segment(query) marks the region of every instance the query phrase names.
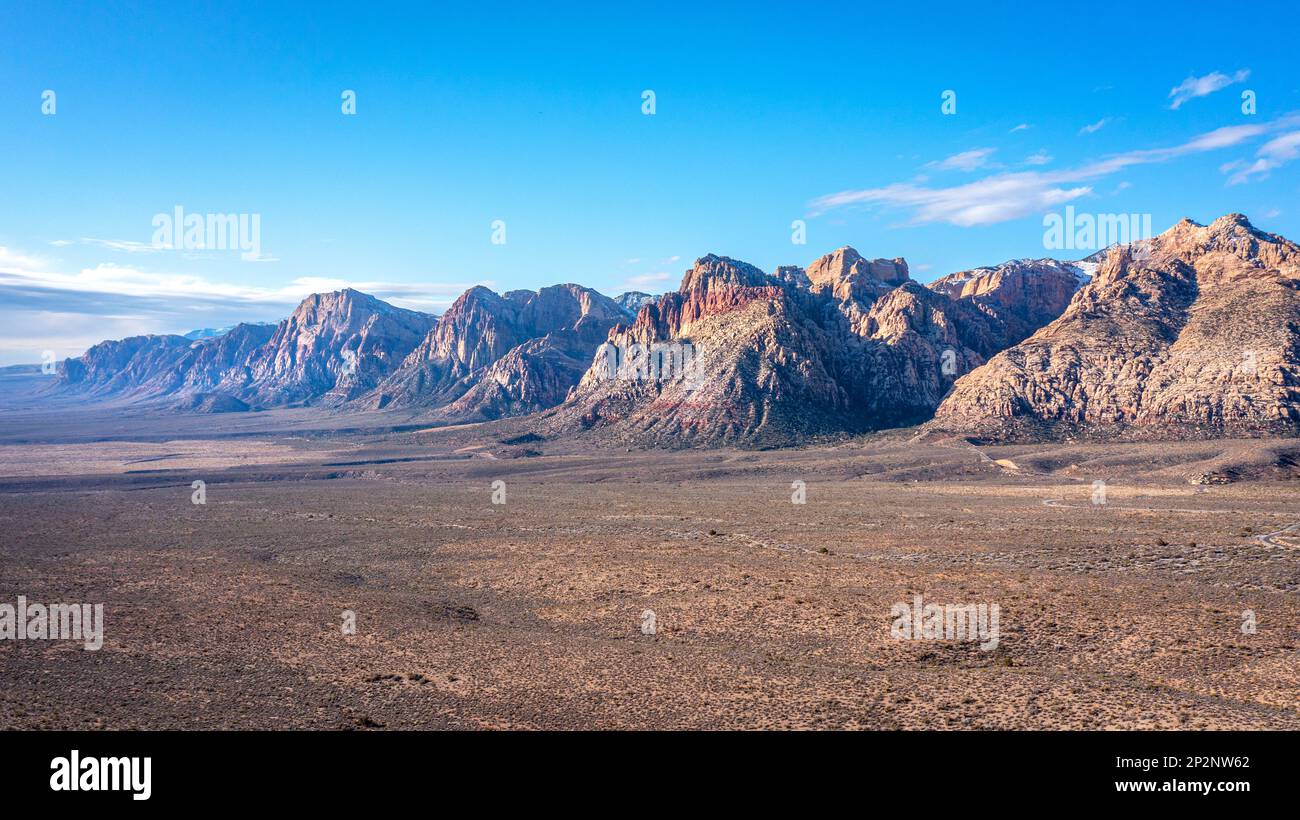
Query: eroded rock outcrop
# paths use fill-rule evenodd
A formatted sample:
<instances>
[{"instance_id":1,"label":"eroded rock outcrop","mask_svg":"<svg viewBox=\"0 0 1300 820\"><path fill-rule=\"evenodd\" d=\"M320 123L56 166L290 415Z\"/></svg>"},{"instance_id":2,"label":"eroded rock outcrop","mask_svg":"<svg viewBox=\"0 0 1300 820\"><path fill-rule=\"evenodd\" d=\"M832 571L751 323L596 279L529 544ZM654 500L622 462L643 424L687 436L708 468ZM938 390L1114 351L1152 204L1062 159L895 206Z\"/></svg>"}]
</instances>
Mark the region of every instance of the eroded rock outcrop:
<instances>
[{"instance_id":1,"label":"eroded rock outcrop","mask_svg":"<svg viewBox=\"0 0 1300 820\"><path fill-rule=\"evenodd\" d=\"M117 340L109 340L96 345L76 359L68 359L61 363L54 389L79 391L91 396L102 397L112 395L137 396L147 392L147 385L172 368L186 353L193 342L179 335L146 335Z\"/></svg>"},{"instance_id":2,"label":"eroded rock outcrop","mask_svg":"<svg viewBox=\"0 0 1300 820\"><path fill-rule=\"evenodd\" d=\"M440 318L436 327L407 355L399 368L373 390L364 402L376 407L400 406L442 408L439 415L464 419L494 418L553 406L561 401L580 376L593 353L616 323L628 316L616 302L591 289L567 283L535 291L511 291L501 296L482 286L467 290Z\"/></svg>"},{"instance_id":3,"label":"eroded rock outcrop","mask_svg":"<svg viewBox=\"0 0 1300 820\"><path fill-rule=\"evenodd\" d=\"M1088 281L1095 265L1088 263L1065 263L1050 259L1010 261L993 267L980 268L949 274L929 284L930 288L955 300L969 300L994 319L1005 331L1000 343L1004 347L1016 344L1061 315L1079 288Z\"/></svg>"},{"instance_id":4,"label":"eroded rock outcrop","mask_svg":"<svg viewBox=\"0 0 1300 820\"><path fill-rule=\"evenodd\" d=\"M337 404L365 393L389 374L424 337L437 320L430 315L396 307L352 289L308 296L275 330L270 339L248 359L249 379L238 397L266 406L318 400Z\"/></svg>"},{"instance_id":5,"label":"eroded rock outcrop","mask_svg":"<svg viewBox=\"0 0 1300 820\"><path fill-rule=\"evenodd\" d=\"M1205 227L1185 219L1158 237L1111 250L1090 283L1076 294L1062 316L960 381L938 410L934 426L998 439L1073 436L1144 438L1186 438L1263 433L1295 434L1300 414L1300 248L1285 238L1258 231L1241 214L1230 214Z\"/></svg>"},{"instance_id":6,"label":"eroded rock outcrop","mask_svg":"<svg viewBox=\"0 0 1300 820\"><path fill-rule=\"evenodd\" d=\"M665 446L733 444L773 446L915 422L927 418L957 376L994 354L999 333L991 328L992 320L971 304L961 304L910 281L903 260L865 260L853 248L841 248L807 267L783 266L772 277L745 263L712 254L701 258L685 274L679 290L643 307L632 324L612 330L606 351L600 353L564 406L547 418L550 427L595 430L621 440ZM666 359L685 357L690 366L666 366Z\"/></svg>"},{"instance_id":7,"label":"eroded rock outcrop","mask_svg":"<svg viewBox=\"0 0 1300 820\"><path fill-rule=\"evenodd\" d=\"M179 408L258 406L263 407L316 402L339 404L370 390L391 371L427 333L436 320L428 314L398 308L352 289L306 297L288 318L276 325L241 324L221 335L194 342L181 336L150 336L98 344L80 358L65 361L56 390L80 390L96 396L113 396L150 401L172 401Z\"/></svg>"}]
</instances>

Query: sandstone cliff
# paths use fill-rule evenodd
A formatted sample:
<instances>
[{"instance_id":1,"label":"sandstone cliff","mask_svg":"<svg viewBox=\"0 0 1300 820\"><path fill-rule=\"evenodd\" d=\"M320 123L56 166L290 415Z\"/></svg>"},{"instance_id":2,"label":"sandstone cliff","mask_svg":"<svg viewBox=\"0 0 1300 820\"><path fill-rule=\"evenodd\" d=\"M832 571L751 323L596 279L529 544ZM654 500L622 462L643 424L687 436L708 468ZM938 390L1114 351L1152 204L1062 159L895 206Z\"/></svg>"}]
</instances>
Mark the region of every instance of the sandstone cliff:
<instances>
[{"instance_id":1,"label":"sandstone cliff","mask_svg":"<svg viewBox=\"0 0 1300 820\"><path fill-rule=\"evenodd\" d=\"M1295 434L1300 414L1300 248L1285 238L1256 230L1241 214L1230 214L1205 227L1185 219L1156 238L1111 250L1090 283L1080 290L1059 318L960 381L938 410L935 426L997 439L1057 436L1184 438L1265 433Z\"/></svg>"}]
</instances>

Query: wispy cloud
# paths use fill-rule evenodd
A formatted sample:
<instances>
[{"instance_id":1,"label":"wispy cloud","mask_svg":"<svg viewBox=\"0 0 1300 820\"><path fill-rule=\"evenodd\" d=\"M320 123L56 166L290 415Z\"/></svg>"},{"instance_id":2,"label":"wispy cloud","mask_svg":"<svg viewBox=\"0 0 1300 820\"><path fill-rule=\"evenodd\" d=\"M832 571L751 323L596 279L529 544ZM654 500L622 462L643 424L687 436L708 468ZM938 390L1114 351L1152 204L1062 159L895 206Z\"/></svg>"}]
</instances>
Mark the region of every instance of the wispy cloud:
<instances>
[{"instance_id":1,"label":"wispy cloud","mask_svg":"<svg viewBox=\"0 0 1300 820\"><path fill-rule=\"evenodd\" d=\"M664 271L636 275L627 278L613 289L617 293L633 291L658 293L664 290L664 284L673 280L673 274Z\"/></svg>"},{"instance_id":2,"label":"wispy cloud","mask_svg":"<svg viewBox=\"0 0 1300 820\"><path fill-rule=\"evenodd\" d=\"M1027 130L1031 127L1030 125L1025 123L1021 123L1012 128L1008 133L1015 133L1020 131Z\"/></svg>"},{"instance_id":3,"label":"wispy cloud","mask_svg":"<svg viewBox=\"0 0 1300 820\"><path fill-rule=\"evenodd\" d=\"M1168 96L1172 101L1168 107L1172 110L1177 110L1186 102L1195 98L1203 97L1236 83L1242 82L1248 78L1251 72L1247 69L1243 69L1230 76L1216 71L1201 77L1190 76L1177 86L1171 89Z\"/></svg>"},{"instance_id":4,"label":"wispy cloud","mask_svg":"<svg viewBox=\"0 0 1300 820\"><path fill-rule=\"evenodd\" d=\"M5 246L0 246L0 271L8 270L22 272L38 273L46 270L51 266L51 261L43 257L32 255L9 248Z\"/></svg>"},{"instance_id":5,"label":"wispy cloud","mask_svg":"<svg viewBox=\"0 0 1300 820\"><path fill-rule=\"evenodd\" d=\"M1103 118L1096 122L1082 127L1078 133L1081 135L1094 133L1100 130L1112 121L1110 118Z\"/></svg>"},{"instance_id":6,"label":"wispy cloud","mask_svg":"<svg viewBox=\"0 0 1300 820\"><path fill-rule=\"evenodd\" d=\"M926 188L907 183L859 191L848 191L826 196L814 201L812 205L818 212L856 204L877 203L913 210L912 224L943 222L965 227L1002 222L1049 208L1091 193L1091 187L1062 188L1052 183L1047 175L1035 172L1020 172L1000 174L960 186L937 189Z\"/></svg>"},{"instance_id":7,"label":"wispy cloud","mask_svg":"<svg viewBox=\"0 0 1300 820\"><path fill-rule=\"evenodd\" d=\"M1071 169L1055 171L1025 171L994 174L969 183L948 187L927 187L914 181L873 188L842 191L817 198L809 203L810 215L815 216L836 209L855 206L877 205L911 211L911 225L943 222L964 227L992 224L1037 213L1092 193L1094 181L1134 166L1166 162L1177 158L1236 146L1296 121L1289 117L1266 124L1229 126L1198 135L1179 145L1163 148L1136 150L1104 157ZM1285 156L1296 147L1281 137L1271 142L1274 156Z\"/></svg>"},{"instance_id":8,"label":"wispy cloud","mask_svg":"<svg viewBox=\"0 0 1300 820\"><path fill-rule=\"evenodd\" d=\"M942 171L950 170L973 171L985 165L989 157L997 149L991 148L979 148L962 152L948 157L940 161L928 163L926 167L930 167Z\"/></svg>"},{"instance_id":9,"label":"wispy cloud","mask_svg":"<svg viewBox=\"0 0 1300 820\"><path fill-rule=\"evenodd\" d=\"M273 288L216 282L196 275L152 272L105 262L72 274L55 272L34 267L8 264L0 256L0 288L22 288L43 290L54 294L70 292L151 299L168 299L191 304L221 304L229 306L268 304L293 306L308 295L350 287L380 297L391 296L399 301L432 305L447 305L465 290L477 284L491 284L487 281L446 283L404 283L350 280L338 278L299 277L280 287Z\"/></svg>"},{"instance_id":10,"label":"wispy cloud","mask_svg":"<svg viewBox=\"0 0 1300 820\"><path fill-rule=\"evenodd\" d=\"M110 338L147 333L179 333L199 327L217 327L243 321L280 319L309 294L352 287L401 307L429 312L444 310L460 293L476 284L493 286L491 279L474 282L430 282L414 283L311 277L299 277L279 287L266 287L218 282L200 276L147 271L127 266L105 263L70 273L57 271L50 260L0 246L0 339L4 344L0 364L39 361L40 350L56 350L59 356L78 355L88 346Z\"/></svg>"},{"instance_id":11,"label":"wispy cloud","mask_svg":"<svg viewBox=\"0 0 1300 820\"><path fill-rule=\"evenodd\" d=\"M156 245L151 243L132 240L109 239L90 237L82 237L76 240L63 239L50 241L50 245L61 247L78 244L129 254L145 254L176 253L186 259L214 258L216 254L212 251L194 250ZM262 252L245 251L239 255L242 261L257 263L280 262L279 258Z\"/></svg>"},{"instance_id":12,"label":"wispy cloud","mask_svg":"<svg viewBox=\"0 0 1300 820\"><path fill-rule=\"evenodd\" d=\"M130 240L118 240L82 237L78 241L82 244L118 251L135 254L152 254L168 249L156 246L148 243Z\"/></svg>"},{"instance_id":13,"label":"wispy cloud","mask_svg":"<svg viewBox=\"0 0 1300 820\"><path fill-rule=\"evenodd\" d=\"M1045 150L1041 150L1028 157L1024 161L1026 165L1037 166L1049 164L1054 159Z\"/></svg>"},{"instance_id":14,"label":"wispy cloud","mask_svg":"<svg viewBox=\"0 0 1300 820\"><path fill-rule=\"evenodd\" d=\"M1300 130L1287 133L1270 140L1258 149L1256 159L1252 162L1241 160L1230 162L1220 168L1223 172L1232 174L1228 181L1229 186L1243 184L1254 178L1266 178L1274 169L1300 158Z\"/></svg>"},{"instance_id":15,"label":"wispy cloud","mask_svg":"<svg viewBox=\"0 0 1300 820\"><path fill-rule=\"evenodd\" d=\"M46 350L59 359L79 355L90 347L108 339L119 339L156 332L155 324L147 317L108 315L91 315L77 311L61 311L37 309L17 310L7 306L0 309L0 366L19 364L33 364L41 361Z\"/></svg>"}]
</instances>

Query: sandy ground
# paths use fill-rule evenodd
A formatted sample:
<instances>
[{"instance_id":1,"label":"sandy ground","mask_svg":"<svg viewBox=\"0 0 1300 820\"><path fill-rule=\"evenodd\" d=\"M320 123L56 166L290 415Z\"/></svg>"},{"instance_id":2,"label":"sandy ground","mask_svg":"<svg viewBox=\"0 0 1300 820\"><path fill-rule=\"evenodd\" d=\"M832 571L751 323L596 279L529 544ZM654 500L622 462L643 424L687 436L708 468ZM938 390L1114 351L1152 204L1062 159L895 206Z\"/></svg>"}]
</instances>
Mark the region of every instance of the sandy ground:
<instances>
[{"instance_id":1,"label":"sandy ground","mask_svg":"<svg viewBox=\"0 0 1300 820\"><path fill-rule=\"evenodd\" d=\"M312 461L318 457L318 452L300 450L291 444L245 439L214 442L200 439L179 439L160 442L119 442L0 445L0 468L4 475L16 477L67 476L113 473L124 474L183 470L197 473L243 465L282 465Z\"/></svg>"},{"instance_id":2,"label":"sandy ground","mask_svg":"<svg viewBox=\"0 0 1300 820\"><path fill-rule=\"evenodd\" d=\"M1296 485L1263 479L1205 486L1188 483L1210 463L1269 448L1268 443L990 449L915 442L902 433L839 446L780 452L625 452L563 442L533 442L534 458L496 438L522 428L486 426L456 430L162 439L153 443L72 440L0 446L0 601L104 603L107 635L97 653L67 641L0 641L0 728L1217 728L1300 729L1300 533ZM999 645L985 652L973 641L893 638L891 608L919 595L928 603L999 605ZM190 483L206 481L206 505L192 504ZM805 482L806 504L792 503L794 481ZM344 611L356 613L356 634L342 632ZM493 504L494 481L504 481L505 504ZM1254 613L1255 634L1241 631L1247 609ZM643 634L646 610L654 612L655 634ZM1106 481L1104 504L1095 504L1097 479Z\"/></svg>"}]
</instances>

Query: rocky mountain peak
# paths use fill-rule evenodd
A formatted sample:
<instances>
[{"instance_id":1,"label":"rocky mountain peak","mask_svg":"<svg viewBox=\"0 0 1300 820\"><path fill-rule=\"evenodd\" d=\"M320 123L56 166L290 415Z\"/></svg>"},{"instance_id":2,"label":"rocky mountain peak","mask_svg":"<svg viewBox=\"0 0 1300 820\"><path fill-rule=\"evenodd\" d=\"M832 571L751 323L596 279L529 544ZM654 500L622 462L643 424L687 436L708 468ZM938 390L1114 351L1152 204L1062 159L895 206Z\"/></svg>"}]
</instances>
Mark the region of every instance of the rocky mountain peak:
<instances>
[{"instance_id":1,"label":"rocky mountain peak","mask_svg":"<svg viewBox=\"0 0 1300 820\"><path fill-rule=\"evenodd\" d=\"M1241 214L1228 214L1205 226L1184 219L1155 238L1111 249L1094 278L1077 293L1062 315L1018 345L1008 348L962 380L938 409L936 424L995 438L1038 437L1066 434L1103 437L1196 438L1217 435L1293 434L1300 425L1300 329L1293 318L1300 313L1300 247L1281 237L1257 231Z\"/></svg>"},{"instance_id":2,"label":"rocky mountain peak","mask_svg":"<svg viewBox=\"0 0 1300 820\"><path fill-rule=\"evenodd\" d=\"M529 412L558 403L578 378L611 328L629 316L618 303L594 290L568 282L535 290L514 290L500 296L482 285L471 288L457 299L435 326L366 400L376 406L422 406L443 407L448 418L493 418L505 413Z\"/></svg>"},{"instance_id":3,"label":"rocky mountain peak","mask_svg":"<svg viewBox=\"0 0 1300 820\"><path fill-rule=\"evenodd\" d=\"M997 319L1004 332L1003 347L1018 343L1062 313L1080 287L1089 279L1080 266L1051 259L1025 259L1009 261L992 267L978 268L950 274L934 281L928 287L955 300L970 300L991 317Z\"/></svg>"},{"instance_id":4,"label":"rocky mountain peak","mask_svg":"<svg viewBox=\"0 0 1300 820\"><path fill-rule=\"evenodd\" d=\"M993 438L1024 433L1153 436L1296 433L1300 422L1300 246L1256 228L1241 214L1227 214L1205 226L1186 219L1153 238L1113 247L1079 263L1027 258L950 274L925 287L912 280L903 259L868 259L846 245L803 267L782 265L772 276L745 262L709 253L694 262L678 290L655 298L625 293L637 311L576 283L498 294L480 285L463 293L441 318L396 307L351 288L307 297L277 326L240 325L217 337L196 341L179 336L140 337L98 345L79 359L65 362L56 389L152 401L204 412L226 412L294 403L421 407L439 421L483 420L546 410L557 429L601 429L605 435L670 445L737 443L775 444L921 422L937 411L936 426ZM623 350L659 344L690 352L697 366L690 380L611 377L604 343Z\"/></svg>"},{"instance_id":5,"label":"rocky mountain peak","mask_svg":"<svg viewBox=\"0 0 1300 820\"><path fill-rule=\"evenodd\" d=\"M1127 264L1167 265L1175 260L1197 267L1202 285L1211 285L1223 276L1247 276L1279 271L1285 276L1300 276L1300 247L1285 238L1259 230L1242 213L1230 213L1203 225L1185 218L1154 238L1111 249L1103 268L1121 276Z\"/></svg>"},{"instance_id":6,"label":"rocky mountain peak","mask_svg":"<svg viewBox=\"0 0 1300 820\"><path fill-rule=\"evenodd\" d=\"M264 404L310 401L328 394L333 401L341 401L363 392L392 370L424 336L437 320L431 315L395 307L368 294L349 288L307 297L290 316L279 325L267 343L249 359L246 395Z\"/></svg>"},{"instance_id":7,"label":"rocky mountain peak","mask_svg":"<svg viewBox=\"0 0 1300 820\"><path fill-rule=\"evenodd\" d=\"M773 277L784 284L805 290L811 288L811 281L803 268L795 265L784 265L777 268L773 275Z\"/></svg>"},{"instance_id":8,"label":"rocky mountain peak","mask_svg":"<svg viewBox=\"0 0 1300 820\"><path fill-rule=\"evenodd\" d=\"M902 284L910 279L907 263L902 258L866 260L851 246L844 246L817 259L807 267L806 272L812 292L829 292L842 301L854 298L871 300L883 290Z\"/></svg>"},{"instance_id":9,"label":"rocky mountain peak","mask_svg":"<svg viewBox=\"0 0 1300 820\"><path fill-rule=\"evenodd\" d=\"M772 284L770 278L762 271L753 265L726 257L710 253L696 260L692 268L686 272L679 289L679 293L688 293L694 290L710 290L722 287L762 287Z\"/></svg>"},{"instance_id":10,"label":"rocky mountain peak","mask_svg":"<svg viewBox=\"0 0 1300 820\"><path fill-rule=\"evenodd\" d=\"M1254 227L1245 214L1234 212L1220 217L1213 222L1211 227L1219 225L1228 225L1239 226L1247 229L1254 230Z\"/></svg>"},{"instance_id":11,"label":"rocky mountain peak","mask_svg":"<svg viewBox=\"0 0 1300 820\"><path fill-rule=\"evenodd\" d=\"M650 294L638 291L627 291L614 298L614 301L626 312L631 316L635 316L643 305L650 303L655 301L655 297Z\"/></svg>"},{"instance_id":12,"label":"rocky mountain peak","mask_svg":"<svg viewBox=\"0 0 1300 820\"><path fill-rule=\"evenodd\" d=\"M503 297L484 285L476 285L469 288L456 299L444 314L446 316L462 313L478 305L497 305L503 301Z\"/></svg>"}]
</instances>

